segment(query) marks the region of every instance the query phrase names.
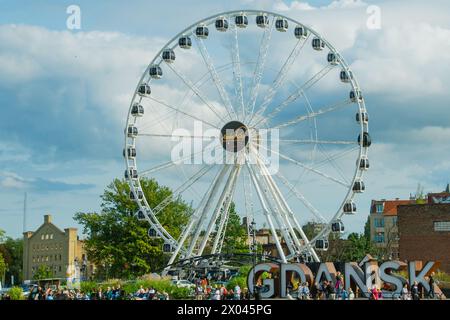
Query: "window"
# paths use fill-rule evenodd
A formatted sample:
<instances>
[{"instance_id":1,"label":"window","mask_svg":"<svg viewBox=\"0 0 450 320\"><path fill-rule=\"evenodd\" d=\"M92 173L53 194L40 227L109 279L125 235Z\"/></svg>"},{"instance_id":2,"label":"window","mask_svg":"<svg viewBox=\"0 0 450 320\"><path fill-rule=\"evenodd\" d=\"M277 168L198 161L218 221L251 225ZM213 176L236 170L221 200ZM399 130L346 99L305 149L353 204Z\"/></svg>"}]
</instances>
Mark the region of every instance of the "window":
<instances>
[{"instance_id":1,"label":"window","mask_svg":"<svg viewBox=\"0 0 450 320\"><path fill-rule=\"evenodd\" d=\"M375 235L375 242L378 243L384 243L384 232L381 232Z\"/></svg>"},{"instance_id":2,"label":"window","mask_svg":"<svg viewBox=\"0 0 450 320\"><path fill-rule=\"evenodd\" d=\"M374 218L374 223L376 228L380 228L384 227L384 219L382 218L376 218L375 220Z\"/></svg>"},{"instance_id":3,"label":"window","mask_svg":"<svg viewBox=\"0 0 450 320\"><path fill-rule=\"evenodd\" d=\"M45 236L43 233L41 236L41 240L44 240Z\"/></svg>"},{"instance_id":4,"label":"window","mask_svg":"<svg viewBox=\"0 0 450 320\"><path fill-rule=\"evenodd\" d=\"M450 231L450 221L438 221L434 222L434 231L441 232Z\"/></svg>"},{"instance_id":5,"label":"window","mask_svg":"<svg viewBox=\"0 0 450 320\"><path fill-rule=\"evenodd\" d=\"M393 220L393 225L397 226L398 218L399 217L394 217Z\"/></svg>"},{"instance_id":6,"label":"window","mask_svg":"<svg viewBox=\"0 0 450 320\"><path fill-rule=\"evenodd\" d=\"M53 239L53 234L50 234L50 239Z\"/></svg>"},{"instance_id":7,"label":"window","mask_svg":"<svg viewBox=\"0 0 450 320\"><path fill-rule=\"evenodd\" d=\"M376 213L383 213L384 209L384 205L383 203L379 203L377 204L376 205Z\"/></svg>"},{"instance_id":8,"label":"window","mask_svg":"<svg viewBox=\"0 0 450 320\"><path fill-rule=\"evenodd\" d=\"M45 239L48 240L49 238L49 234L46 234Z\"/></svg>"}]
</instances>

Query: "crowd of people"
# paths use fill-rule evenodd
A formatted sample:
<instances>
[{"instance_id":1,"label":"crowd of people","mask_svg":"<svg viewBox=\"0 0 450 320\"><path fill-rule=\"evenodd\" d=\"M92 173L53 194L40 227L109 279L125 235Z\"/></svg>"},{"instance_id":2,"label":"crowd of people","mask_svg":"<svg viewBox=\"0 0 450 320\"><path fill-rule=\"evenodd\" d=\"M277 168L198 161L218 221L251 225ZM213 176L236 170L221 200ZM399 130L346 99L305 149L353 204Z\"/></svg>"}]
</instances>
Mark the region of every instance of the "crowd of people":
<instances>
[{"instance_id":1,"label":"crowd of people","mask_svg":"<svg viewBox=\"0 0 450 320\"><path fill-rule=\"evenodd\" d=\"M333 281L324 280L321 282L316 282L310 289L309 283L307 282L300 283L296 289L291 283L288 287L288 299L311 300L352 300L355 298L355 294L350 287L347 292L344 286L344 280L342 274L337 271L335 284Z\"/></svg>"},{"instance_id":2,"label":"crowd of people","mask_svg":"<svg viewBox=\"0 0 450 320\"><path fill-rule=\"evenodd\" d=\"M202 278L195 281L195 299L198 300L250 300L251 298L250 291L246 288L241 289L239 285L235 285L234 288L228 290L224 284L211 284L208 278Z\"/></svg>"},{"instance_id":3,"label":"crowd of people","mask_svg":"<svg viewBox=\"0 0 450 320\"><path fill-rule=\"evenodd\" d=\"M104 291L101 287L93 289L87 292L77 289L57 289L37 287L32 288L28 296L28 300L169 300L169 295L165 292L159 292L153 288L143 288L142 286L133 294L127 294L119 285L116 287L108 287Z\"/></svg>"}]
</instances>

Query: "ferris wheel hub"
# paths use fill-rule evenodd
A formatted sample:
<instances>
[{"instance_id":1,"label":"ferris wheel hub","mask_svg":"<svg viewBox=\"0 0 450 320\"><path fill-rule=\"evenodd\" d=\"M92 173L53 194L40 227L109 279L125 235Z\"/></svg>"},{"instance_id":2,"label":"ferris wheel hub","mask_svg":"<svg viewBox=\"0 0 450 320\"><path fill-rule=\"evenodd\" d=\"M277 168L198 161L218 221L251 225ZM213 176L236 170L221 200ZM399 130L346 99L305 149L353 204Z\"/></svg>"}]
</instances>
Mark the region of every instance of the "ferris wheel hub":
<instances>
[{"instance_id":1,"label":"ferris wheel hub","mask_svg":"<svg viewBox=\"0 0 450 320\"><path fill-rule=\"evenodd\" d=\"M221 139L223 148L228 152L236 153L242 150L248 144L249 140L249 132L248 127L239 121L230 121L224 125L224 126L221 130Z\"/></svg>"}]
</instances>

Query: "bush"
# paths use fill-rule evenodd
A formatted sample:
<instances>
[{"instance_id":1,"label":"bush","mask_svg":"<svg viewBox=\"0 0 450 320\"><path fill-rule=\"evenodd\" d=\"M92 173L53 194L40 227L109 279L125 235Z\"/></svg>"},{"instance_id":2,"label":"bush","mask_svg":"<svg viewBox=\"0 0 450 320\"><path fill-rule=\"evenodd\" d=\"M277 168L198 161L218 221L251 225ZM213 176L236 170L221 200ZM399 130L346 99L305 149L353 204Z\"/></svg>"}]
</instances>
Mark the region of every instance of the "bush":
<instances>
[{"instance_id":1,"label":"bush","mask_svg":"<svg viewBox=\"0 0 450 320\"><path fill-rule=\"evenodd\" d=\"M9 295L11 300L22 300L26 299L24 297L22 288L18 287L13 287L8 291L8 295Z\"/></svg>"}]
</instances>

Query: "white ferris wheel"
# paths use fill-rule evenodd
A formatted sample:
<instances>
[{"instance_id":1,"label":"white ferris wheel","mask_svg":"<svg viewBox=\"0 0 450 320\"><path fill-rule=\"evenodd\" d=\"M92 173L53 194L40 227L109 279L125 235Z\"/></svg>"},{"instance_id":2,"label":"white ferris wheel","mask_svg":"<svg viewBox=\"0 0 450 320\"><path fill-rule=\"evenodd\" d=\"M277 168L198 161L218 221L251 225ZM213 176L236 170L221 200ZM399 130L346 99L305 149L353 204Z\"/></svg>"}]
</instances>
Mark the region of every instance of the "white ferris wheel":
<instances>
[{"instance_id":1,"label":"white ferris wheel","mask_svg":"<svg viewBox=\"0 0 450 320\"><path fill-rule=\"evenodd\" d=\"M125 177L130 184L130 196L139 205L138 218L150 222L149 236L163 238L163 251L171 255L169 265L180 260L221 252L231 204L235 203L237 212L246 217L249 234L252 220L270 230L280 261L285 262L303 257L318 262L317 250L328 250L328 235L333 232L344 233L344 222L356 214L355 195L364 192L363 174L369 168L368 149L372 143L368 131L368 116L363 97L355 76L340 53L325 39L310 27L282 15L265 11L244 10L221 13L196 22L172 38L151 61L140 79L131 102L126 123L124 154L126 165ZM173 201L181 197L190 202L194 210L187 225L179 236L175 237L158 220L159 214ZM151 206L141 187L141 177L151 177L173 189L173 194ZM308 239L301 226L312 221L319 227L317 235Z\"/></svg>"}]
</instances>

